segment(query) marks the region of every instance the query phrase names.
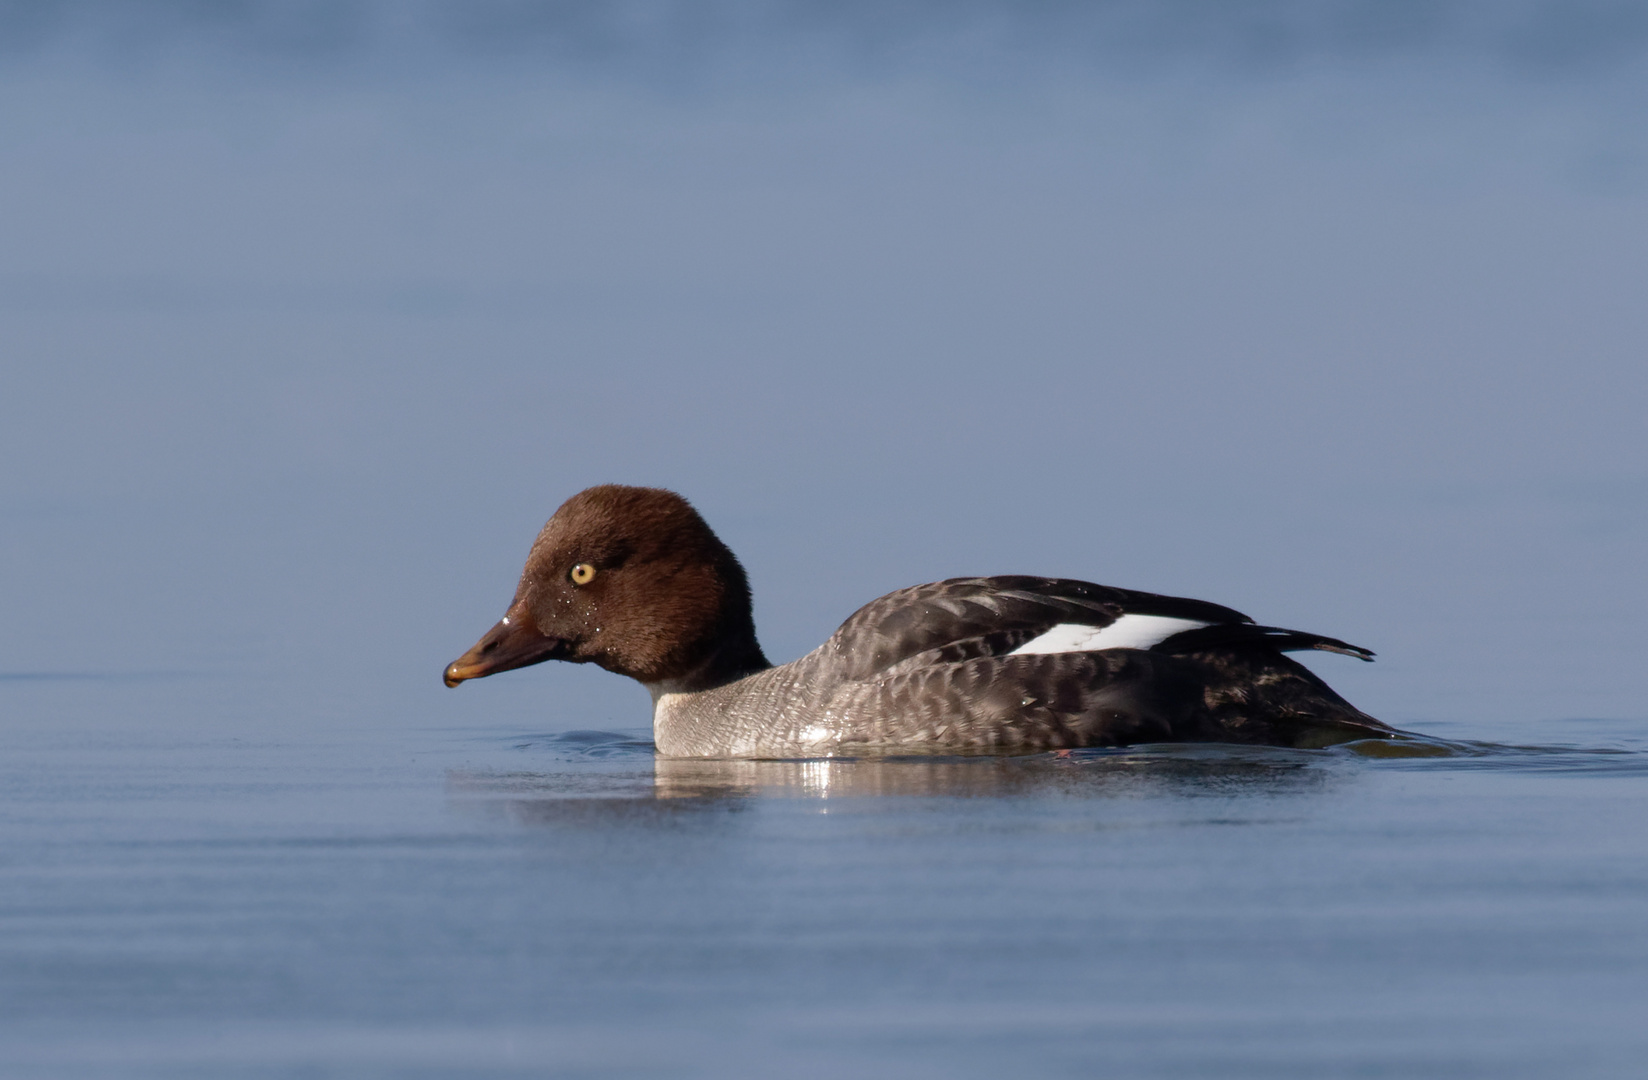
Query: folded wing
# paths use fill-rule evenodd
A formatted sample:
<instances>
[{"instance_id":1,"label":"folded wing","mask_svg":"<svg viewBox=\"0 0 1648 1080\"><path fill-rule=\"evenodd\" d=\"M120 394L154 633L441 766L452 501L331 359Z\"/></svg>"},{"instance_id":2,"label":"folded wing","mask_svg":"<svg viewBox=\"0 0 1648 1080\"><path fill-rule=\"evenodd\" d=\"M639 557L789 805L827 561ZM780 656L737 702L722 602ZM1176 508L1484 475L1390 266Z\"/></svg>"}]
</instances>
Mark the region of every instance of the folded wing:
<instances>
[{"instance_id":1,"label":"folded wing","mask_svg":"<svg viewBox=\"0 0 1648 1080\"><path fill-rule=\"evenodd\" d=\"M888 678L928 666L954 664L990 657L1088 653L1124 648L1175 654L1257 646L1279 652L1318 648L1370 660L1373 653L1334 638L1254 624L1247 615L1215 603L1103 586L1078 580L1014 576L952 579L903 589L871 602L849 618L824 646L822 660L848 681Z\"/></svg>"}]
</instances>

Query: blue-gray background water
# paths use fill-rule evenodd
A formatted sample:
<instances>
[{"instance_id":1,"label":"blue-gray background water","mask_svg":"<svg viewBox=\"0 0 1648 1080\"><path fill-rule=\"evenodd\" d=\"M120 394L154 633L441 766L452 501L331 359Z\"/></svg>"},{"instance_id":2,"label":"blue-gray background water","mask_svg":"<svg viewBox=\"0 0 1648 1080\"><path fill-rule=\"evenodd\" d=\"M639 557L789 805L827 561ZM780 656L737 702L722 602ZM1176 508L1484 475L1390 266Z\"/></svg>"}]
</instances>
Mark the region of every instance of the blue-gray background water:
<instances>
[{"instance_id":1,"label":"blue-gray background water","mask_svg":"<svg viewBox=\"0 0 1648 1080\"><path fill-rule=\"evenodd\" d=\"M624 3L181 2L0 4L0 1075L24 1077L688 1076L1601 1077L1635 1075L1648 1051L1648 421L1648 16L1619 3ZM555 664L443 690L439 671L501 614L534 531L569 493L601 481L668 485L692 498L750 569L763 644L776 660L806 652L859 604L894 587L963 573L1048 573L1203 598L1376 649L1380 662L1309 661L1354 702L1387 721L1472 747L1455 757L1379 760L1348 753L1154 749L1049 760L681 766L652 759L645 692L607 673Z\"/></svg>"}]
</instances>

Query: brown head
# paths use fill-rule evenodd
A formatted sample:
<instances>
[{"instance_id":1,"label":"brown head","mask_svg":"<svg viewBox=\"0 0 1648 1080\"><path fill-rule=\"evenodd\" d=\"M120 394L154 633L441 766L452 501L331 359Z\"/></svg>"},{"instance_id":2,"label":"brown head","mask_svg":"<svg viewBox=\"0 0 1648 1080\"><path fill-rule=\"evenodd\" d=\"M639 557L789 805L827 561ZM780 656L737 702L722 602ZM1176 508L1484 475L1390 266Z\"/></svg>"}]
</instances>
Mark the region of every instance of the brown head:
<instances>
[{"instance_id":1,"label":"brown head","mask_svg":"<svg viewBox=\"0 0 1648 1080\"><path fill-rule=\"evenodd\" d=\"M723 683L769 666L756 642L747 576L735 557L685 499L667 490L602 484L585 490L567 500L547 523L532 546L514 598L504 618L444 672L446 686L551 659L594 663L647 684L695 689Z\"/></svg>"}]
</instances>

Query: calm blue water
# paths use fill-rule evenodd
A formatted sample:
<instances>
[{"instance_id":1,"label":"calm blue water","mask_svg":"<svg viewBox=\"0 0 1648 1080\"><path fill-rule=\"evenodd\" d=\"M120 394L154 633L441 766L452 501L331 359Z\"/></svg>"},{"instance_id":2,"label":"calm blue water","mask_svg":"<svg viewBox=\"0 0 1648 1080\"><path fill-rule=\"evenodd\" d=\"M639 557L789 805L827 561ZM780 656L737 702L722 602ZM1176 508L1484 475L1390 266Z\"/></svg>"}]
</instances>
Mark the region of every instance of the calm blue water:
<instances>
[{"instance_id":1,"label":"calm blue water","mask_svg":"<svg viewBox=\"0 0 1648 1080\"><path fill-rule=\"evenodd\" d=\"M1601 4L894 4L169 3L0 4L0 1077L651 1076L1626 1077L1648 1056L1648 573L1648 137L1648 32L1630 9ZM1202 598L1376 649L1379 663L1309 662L1360 707L1454 748L1438 758L1186 748L1015 760L688 765L653 760L645 693L602 672L550 664L445 691L438 673L500 615L532 535L567 494L602 481L669 485L690 496L748 566L768 655L799 656L867 599L914 582L975 573L1049 573Z\"/></svg>"},{"instance_id":2,"label":"calm blue water","mask_svg":"<svg viewBox=\"0 0 1648 1080\"><path fill-rule=\"evenodd\" d=\"M1181 747L999 760L703 763L654 760L645 734L335 722L223 699L253 688L182 679L5 681L11 738L0 781L4 860L0 883L0 1057L10 1077L990 1075L1615 1077L1633 1074L1648 1048L1643 1016L1648 950L1648 748L1641 724L1575 721L1520 731L1569 744L1544 748L1461 747L1458 757L1379 759L1353 753Z\"/></svg>"}]
</instances>

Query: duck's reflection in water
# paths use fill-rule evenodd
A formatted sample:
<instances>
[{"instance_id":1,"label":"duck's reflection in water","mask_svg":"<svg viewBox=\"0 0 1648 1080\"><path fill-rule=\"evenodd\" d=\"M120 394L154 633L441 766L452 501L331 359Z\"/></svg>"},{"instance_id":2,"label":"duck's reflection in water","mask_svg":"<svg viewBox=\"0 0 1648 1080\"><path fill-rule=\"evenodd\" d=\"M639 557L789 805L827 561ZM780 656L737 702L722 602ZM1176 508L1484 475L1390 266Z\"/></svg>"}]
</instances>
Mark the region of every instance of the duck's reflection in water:
<instances>
[{"instance_id":1,"label":"duck's reflection in water","mask_svg":"<svg viewBox=\"0 0 1648 1080\"><path fill-rule=\"evenodd\" d=\"M688 818L700 812L745 809L767 799L817 800L835 806L869 809L908 799L1102 800L1159 796L1173 798L1307 796L1344 783L1357 774L1353 757L1339 753L1199 745L1184 745L1015 757L750 760L655 759L635 762L635 768L584 771L575 767L543 772L451 774L448 787L455 803L473 811L501 815L523 823L562 824L624 820L659 822Z\"/></svg>"},{"instance_id":2,"label":"duck's reflection in water","mask_svg":"<svg viewBox=\"0 0 1648 1080\"><path fill-rule=\"evenodd\" d=\"M1055 797L1111 797L1141 794L1153 789L1175 794L1211 793L1232 794L1241 790L1308 790L1327 782L1333 770L1314 754L1266 749L1253 752L1224 748L1173 749L1120 752L1095 752L1017 757L828 759L789 761L732 761L660 758L655 761L653 796L658 799L781 797L829 799L900 797L954 798Z\"/></svg>"}]
</instances>

